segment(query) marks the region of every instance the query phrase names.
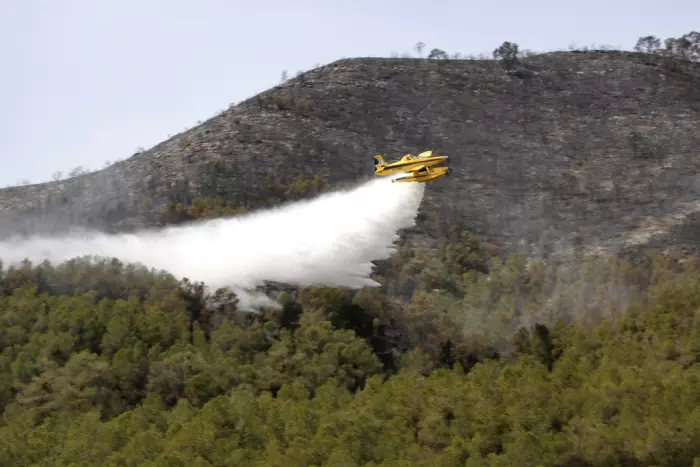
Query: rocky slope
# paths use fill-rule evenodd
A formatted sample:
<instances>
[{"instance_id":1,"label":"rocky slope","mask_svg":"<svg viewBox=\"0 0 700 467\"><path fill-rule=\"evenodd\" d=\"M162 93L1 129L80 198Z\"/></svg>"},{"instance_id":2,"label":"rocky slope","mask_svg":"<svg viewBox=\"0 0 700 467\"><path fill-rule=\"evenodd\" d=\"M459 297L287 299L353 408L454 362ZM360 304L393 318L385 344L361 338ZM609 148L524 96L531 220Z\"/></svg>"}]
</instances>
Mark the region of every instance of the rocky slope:
<instances>
[{"instance_id":1,"label":"rocky slope","mask_svg":"<svg viewBox=\"0 0 700 467\"><path fill-rule=\"evenodd\" d=\"M700 192L700 64L628 52L556 53L531 56L509 71L498 61L395 59L354 59L338 61L305 73L236 106L190 130L104 170L61 182L0 190L0 234L55 231L73 225L112 229L127 229L162 223L157 214L164 203L210 194L224 195L232 202L254 208L270 197L269 180L276 177L287 183L299 170L309 175L320 173L333 187L372 178L372 155L382 153L389 159L429 148L449 156L454 175L429 185L423 209L498 242L532 251L567 251L574 233L590 248L619 248L626 245L695 246L694 217Z\"/></svg>"}]
</instances>

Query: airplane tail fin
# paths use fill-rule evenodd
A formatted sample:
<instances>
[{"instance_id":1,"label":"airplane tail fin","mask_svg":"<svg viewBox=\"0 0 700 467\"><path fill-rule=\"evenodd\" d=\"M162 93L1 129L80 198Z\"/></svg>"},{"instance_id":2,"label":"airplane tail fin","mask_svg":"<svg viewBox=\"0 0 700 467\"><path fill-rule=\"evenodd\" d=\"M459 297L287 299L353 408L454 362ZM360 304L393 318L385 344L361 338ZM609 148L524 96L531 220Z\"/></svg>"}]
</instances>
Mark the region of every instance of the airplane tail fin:
<instances>
[{"instance_id":1,"label":"airplane tail fin","mask_svg":"<svg viewBox=\"0 0 700 467\"><path fill-rule=\"evenodd\" d=\"M375 170L377 170L387 165L385 160L384 159L381 155L376 155L374 158L374 164Z\"/></svg>"}]
</instances>

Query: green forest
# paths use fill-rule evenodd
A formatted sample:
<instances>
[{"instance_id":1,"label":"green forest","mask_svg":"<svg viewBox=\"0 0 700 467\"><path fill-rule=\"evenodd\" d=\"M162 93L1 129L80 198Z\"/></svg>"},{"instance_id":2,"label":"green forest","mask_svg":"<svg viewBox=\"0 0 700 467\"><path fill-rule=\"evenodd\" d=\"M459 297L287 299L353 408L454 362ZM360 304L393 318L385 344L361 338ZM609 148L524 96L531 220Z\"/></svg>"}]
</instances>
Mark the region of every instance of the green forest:
<instances>
[{"instance_id":1,"label":"green forest","mask_svg":"<svg viewBox=\"0 0 700 467\"><path fill-rule=\"evenodd\" d=\"M312 288L279 294L280 308L254 313L237 310L235 294L225 289L210 291L201 284L110 259L84 257L57 265L28 263L0 271L0 404L3 414L0 430L0 466L568 466L700 466L700 267L669 252L634 260L617 257L588 257L576 248L571 258L532 261L521 255L502 253L497 247L466 232L451 231L432 249L419 249L403 244L391 259L378 264L376 278L383 287L356 290ZM190 214L210 212L200 204Z\"/></svg>"}]
</instances>

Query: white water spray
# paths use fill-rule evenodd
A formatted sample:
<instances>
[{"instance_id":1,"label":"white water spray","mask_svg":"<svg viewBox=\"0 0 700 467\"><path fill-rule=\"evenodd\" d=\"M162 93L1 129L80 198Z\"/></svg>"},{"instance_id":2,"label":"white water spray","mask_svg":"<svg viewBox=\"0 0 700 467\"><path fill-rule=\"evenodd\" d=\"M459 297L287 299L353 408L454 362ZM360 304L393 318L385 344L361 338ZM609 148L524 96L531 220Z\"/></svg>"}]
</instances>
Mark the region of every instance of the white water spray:
<instances>
[{"instance_id":1,"label":"white water spray","mask_svg":"<svg viewBox=\"0 0 700 467\"><path fill-rule=\"evenodd\" d=\"M0 259L11 264L27 259L37 262L47 260L56 263L86 255L118 258L125 262L140 263L148 267L164 270L178 277L202 282L213 288L228 286L236 290L256 287L267 280L303 286L313 285L355 288L380 285L370 278L373 260L387 259L394 251L399 230L413 226L424 191L423 183L391 183L392 176L368 182L354 189L326 194L314 199L292 203L231 218L219 219L182 226L117 235L90 232L63 237L36 237L0 242Z\"/></svg>"}]
</instances>

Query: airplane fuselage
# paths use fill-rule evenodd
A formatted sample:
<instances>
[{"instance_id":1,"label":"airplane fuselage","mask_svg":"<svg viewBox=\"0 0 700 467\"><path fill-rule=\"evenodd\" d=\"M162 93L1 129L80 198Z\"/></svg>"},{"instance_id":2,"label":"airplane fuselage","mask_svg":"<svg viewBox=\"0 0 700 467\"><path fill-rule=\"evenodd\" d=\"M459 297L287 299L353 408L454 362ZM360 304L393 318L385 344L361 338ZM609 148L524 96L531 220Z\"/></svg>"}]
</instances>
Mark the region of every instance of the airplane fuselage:
<instances>
[{"instance_id":1,"label":"airplane fuselage","mask_svg":"<svg viewBox=\"0 0 700 467\"><path fill-rule=\"evenodd\" d=\"M400 172L409 172L413 170L417 167L431 167L440 163L447 159L444 157L432 157L434 158L418 159L413 159L405 161L400 161L378 168L374 173L379 176L384 176Z\"/></svg>"},{"instance_id":2,"label":"airplane fuselage","mask_svg":"<svg viewBox=\"0 0 700 467\"><path fill-rule=\"evenodd\" d=\"M391 181L393 183L416 182L422 183L435 180L451 173L451 169L447 167L439 167L434 169L428 170L423 170L411 172L404 176Z\"/></svg>"}]
</instances>

